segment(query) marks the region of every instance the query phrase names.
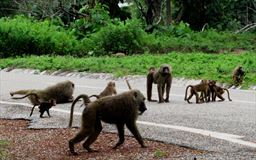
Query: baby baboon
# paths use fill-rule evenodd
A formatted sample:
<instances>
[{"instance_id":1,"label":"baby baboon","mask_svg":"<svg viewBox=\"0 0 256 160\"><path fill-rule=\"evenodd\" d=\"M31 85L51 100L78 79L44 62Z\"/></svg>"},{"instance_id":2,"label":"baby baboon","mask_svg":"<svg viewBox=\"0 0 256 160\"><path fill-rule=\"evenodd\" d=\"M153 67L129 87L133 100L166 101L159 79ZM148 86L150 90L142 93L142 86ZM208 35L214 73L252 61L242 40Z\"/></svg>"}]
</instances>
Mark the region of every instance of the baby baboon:
<instances>
[{"instance_id":1,"label":"baby baboon","mask_svg":"<svg viewBox=\"0 0 256 160\"><path fill-rule=\"evenodd\" d=\"M107 85L105 89L98 95L92 95L88 98L95 97L98 99L106 96L115 95L117 94L115 84L115 82L111 82L111 80Z\"/></svg>"},{"instance_id":2,"label":"baby baboon","mask_svg":"<svg viewBox=\"0 0 256 160\"><path fill-rule=\"evenodd\" d=\"M80 98L82 98L84 103L83 105L86 106L91 102L88 95L84 94L80 94L82 95L77 96L75 100L73 102L71 106L71 111L69 112L73 114L70 114L70 118L69 125L67 126L71 127L72 125L73 117L74 107L77 102L77 100L78 102Z\"/></svg>"},{"instance_id":3,"label":"baby baboon","mask_svg":"<svg viewBox=\"0 0 256 160\"><path fill-rule=\"evenodd\" d=\"M56 105L56 101L53 99L52 99L48 102L40 102L39 106L40 118L43 118L43 115L45 111L46 111L49 117L51 117L49 111L49 110L51 107ZM35 107L34 105L31 111L30 116L33 114L33 111Z\"/></svg>"},{"instance_id":4,"label":"baby baboon","mask_svg":"<svg viewBox=\"0 0 256 160\"><path fill-rule=\"evenodd\" d=\"M237 66L234 70L232 74L233 84L236 86L240 86L238 85L242 84L245 74L245 73L242 67L241 66Z\"/></svg>"},{"instance_id":5,"label":"baby baboon","mask_svg":"<svg viewBox=\"0 0 256 160\"><path fill-rule=\"evenodd\" d=\"M170 66L166 64L162 64L164 65L161 65L159 70L157 70L153 67L150 68L147 77L147 97L148 101L155 102L157 101L151 99L152 95L152 87L153 83L157 84L157 88L159 100L159 103L168 102L169 102L169 95L171 87L172 79L172 71ZM165 88L166 90L166 96L165 100L163 97Z\"/></svg>"},{"instance_id":6,"label":"baby baboon","mask_svg":"<svg viewBox=\"0 0 256 160\"><path fill-rule=\"evenodd\" d=\"M101 121L112 124L115 124L118 130L119 140L114 147L114 149L121 145L125 141L124 134L124 124L128 128L142 147L146 147L136 125L136 120L140 111L140 115L147 109L145 103L145 98L142 93L138 90L131 90L117 95L104 97L90 103L87 106L83 111L82 116L80 131L78 132L76 136L69 141L69 148L71 153L75 155L78 154L74 150L74 145L86 139L83 146L88 152L96 151L90 148L90 145L96 140L102 129ZM72 110L70 114L73 114Z\"/></svg>"},{"instance_id":7,"label":"baby baboon","mask_svg":"<svg viewBox=\"0 0 256 160\"><path fill-rule=\"evenodd\" d=\"M190 100L194 94L196 97L196 103L200 103L200 101L199 97L198 92L202 92L203 93L203 97L202 101L204 102L204 98L207 103L207 100L208 102L207 97L209 90L208 81L206 80L202 80L199 84L195 85L188 85L185 92L185 96L184 100L186 101L186 99L188 103L192 103L188 100ZM188 98L187 97L187 91L189 87L191 87L190 92L190 94Z\"/></svg>"},{"instance_id":8,"label":"baby baboon","mask_svg":"<svg viewBox=\"0 0 256 160\"><path fill-rule=\"evenodd\" d=\"M41 101L46 101L46 102L52 99L56 99L56 103L64 103L71 102L73 101L73 97L74 85L75 84L70 81L63 81L65 82L60 82L54 85L48 87L42 90L34 90L36 89L28 90L21 90L13 92L10 92L11 97L12 96L16 94L27 95L29 96L19 97L15 97L15 99L19 99L23 98L28 97L30 101L33 105L39 105L36 97L32 95L28 95L31 93L35 93L38 96Z\"/></svg>"},{"instance_id":9,"label":"baby baboon","mask_svg":"<svg viewBox=\"0 0 256 160\"><path fill-rule=\"evenodd\" d=\"M222 96L226 89L226 93L227 91L229 101L233 101L232 100L230 97L230 95L228 89L224 88L221 87L216 85L216 81L213 80L209 80L209 85L210 91L212 95L212 101L216 101L216 97L220 98L221 100L219 101L223 101L226 99Z\"/></svg>"}]
</instances>

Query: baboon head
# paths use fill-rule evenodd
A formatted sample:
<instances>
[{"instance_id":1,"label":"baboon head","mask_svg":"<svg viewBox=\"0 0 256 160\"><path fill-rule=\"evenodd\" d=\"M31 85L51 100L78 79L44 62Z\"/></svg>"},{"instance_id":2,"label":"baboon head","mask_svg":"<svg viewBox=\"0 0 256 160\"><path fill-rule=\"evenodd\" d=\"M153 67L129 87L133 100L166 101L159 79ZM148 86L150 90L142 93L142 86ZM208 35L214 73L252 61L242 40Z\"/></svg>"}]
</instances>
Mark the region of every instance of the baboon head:
<instances>
[{"instance_id":1,"label":"baboon head","mask_svg":"<svg viewBox=\"0 0 256 160\"><path fill-rule=\"evenodd\" d=\"M138 106L139 115L142 115L144 112L145 111L147 110L145 103L145 99L146 99L142 93L138 90L134 90L134 100L137 102Z\"/></svg>"},{"instance_id":2,"label":"baboon head","mask_svg":"<svg viewBox=\"0 0 256 160\"><path fill-rule=\"evenodd\" d=\"M216 80L208 80L208 85L211 87L216 85Z\"/></svg>"},{"instance_id":3,"label":"baboon head","mask_svg":"<svg viewBox=\"0 0 256 160\"><path fill-rule=\"evenodd\" d=\"M110 86L115 87L115 82L110 81L107 86L112 87Z\"/></svg>"},{"instance_id":4,"label":"baboon head","mask_svg":"<svg viewBox=\"0 0 256 160\"><path fill-rule=\"evenodd\" d=\"M161 65L159 71L162 75L166 75L170 74L170 66L166 64L162 64L164 65Z\"/></svg>"}]
</instances>

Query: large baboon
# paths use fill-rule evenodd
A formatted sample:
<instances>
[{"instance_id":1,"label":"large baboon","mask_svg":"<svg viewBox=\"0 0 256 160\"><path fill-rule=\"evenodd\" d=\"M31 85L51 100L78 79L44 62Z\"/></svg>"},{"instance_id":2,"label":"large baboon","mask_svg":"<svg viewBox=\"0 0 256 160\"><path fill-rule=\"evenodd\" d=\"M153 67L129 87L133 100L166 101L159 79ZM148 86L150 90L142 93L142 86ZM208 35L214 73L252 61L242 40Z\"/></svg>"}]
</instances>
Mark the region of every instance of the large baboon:
<instances>
[{"instance_id":1,"label":"large baboon","mask_svg":"<svg viewBox=\"0 0 256 160\"><path fill-rule=\"evenodd\" d=\"M216 81L214 80L209 80L209 86L212 97L212 101L216 101L216 97L220 98L221 100L219 101L223 101L226 99L222 96L226 90L226 93L227 91L229 101L233 101L232 100L230 97L230 95L228 89L224 88L221 87L216 85Z\"/></svg>"},{"instance_id":2,"label":"large baboon","mask_svg":"<svg viewBox=\"0 0 256 160\"><path fill-rule=\"evenodd\" d=\"M152 101L154 102L157 100L153 100L151 99L152 95L152 87L153 83L157 84L157 88L159 100L159 103L168 102L169 102L169 95L171 87L172 81L172 71L170 66L166 64L162 64L164 65L161 65L159 70L157 70L153 67L150 68L147 77L147 97L148 101ZM164 92L166 88L166 97L164 100Z\"/></svg>"},{"instance_id":3,"label":"large baboon","mask_svg":"<svg viewBox=\"0 0 256 160\"><path fill-rule=\"evenodd\" d=\"M74 150L74 145L82 141L86 138L86 140L82 146L89 152L96 151L90 148L90 145L96 140L102 129L101 121L112 124L115 124L118 130L119 140L114 147L115 149L122 144L125 140L124 135L124 124L128 128L142 147L146 147L136 125L136 120L140 111L140 115L147 109L145 105L145 98L142 93L138 90L130 90L117 95L104 97L96 100L88 104L86 108L83 110L80 130L74 138L69 141L69 149L72 154L78 154ZM72 110L70 114L73 114Z\"/></svg>"},{"instance_id":4,"label":"large baboon","mask_svg":"<svg viewBox=\"0 0 256 160\"><path fill-rule=\"evenodd\" d=\"M208 102L207 97L209 91L209 87L208 82L207 80L202 80L199 84L195 85L188 85L185 91L185 96L184 100L188 102L188 103L192 103L188 100L190 100L194 94L196 97L196 103L200 103L200 98L198 94L198 92L202 92L203 96L202 94L203 98L202 100L204 103L204 101ZM188 98L187 95L187 91L190 86L191 90L190 88L190 94Z\"/></svg>"},{"instance_id":5,"label":"large baboon","mask_svg":"<svg viewBox=\"0 0 256 160\"><path fill-rule=\"evenodd\" d=\"M241 84L242 84L245 74L245 73L242 67L241 66L237 66L233 71L232 75L233 85L237 86Z\"/></svg>"},{"instance_id":6,"label":"large baboon","mask_svg":"<svg viewBox=\"0 0 256 160\"><path fill-rule=\"evenodd\" d=\"M111 82L111 80L107 85L105 89L98 95L92 95L89 97L96 97L97 99L107 96L112 95L116 95L117 94L115 84L115 82Z\"/></svg>"},{"instance_id":7,"label":"large baboon","mask_svg":"<svg viewBox=\"0 0 256 160\"><path fill-rule=\"evenodd\" d=\"M73 100L73 95L72 97L74 90L74 83L70 81L64 81L48 87L44 89L40 90L33 89L27 90L21 90L13 92L10 92L11 97L12 96L16 94L26 95L22 97L17 97L14 99L21 99L27 97L29 98L30 102L34 105L40 105L40 104L35 96L31 95L28 94L33 93L34 93L39 97L40 101L48 101L52 99L56 99L56 103L61 103L72 102Z\"/></svg>"}]
</instances>

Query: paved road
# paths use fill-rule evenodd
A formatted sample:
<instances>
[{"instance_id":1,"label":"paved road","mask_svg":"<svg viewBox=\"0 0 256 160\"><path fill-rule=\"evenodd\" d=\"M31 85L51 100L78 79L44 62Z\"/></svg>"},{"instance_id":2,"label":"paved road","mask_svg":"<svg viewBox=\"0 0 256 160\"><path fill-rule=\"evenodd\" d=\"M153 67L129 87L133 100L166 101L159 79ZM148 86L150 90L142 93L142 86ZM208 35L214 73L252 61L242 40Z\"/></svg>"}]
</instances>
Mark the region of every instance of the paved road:
<instances>
[{"instance_id":1,"label":"paved road","mask_svg":"<svg viewBox=\"0 0 256 160\"><path fill-rule=\"evenodd\" d=\"M215 102L200 104L189 104L184 101L184 94L185 86L189 84L198 83L195 81L187 81L175 79L172 86L171 93L171 102L163 104L153 103L146 102L148 109L138 120L139 129L144 137L179 145L203 150L212 151L208 154L197 158L208 159L256 159L256 95L255 91L237 90L230 89L232 102L227 101L221 102ZM27 99L19 100L10 99L9 92L14 90L23 89L36 88L40 89L52 84L68 79L74 82L76 86L74 97L82 93L95 94L101 92L109 80L108 77L101 76L95 79L98 75L91 76L78 74L65 76L55 76L39 75L21 72L10 72L0 71L0 106L0 117L11 118L31 118L31 127L37 128L52 127L66 127L68 123L70 104L64 104L58 105L51 110L53 118L48 118L40 119L36 111L32 117L28 117L31 107ZM130 79L131 87L139 89L146 95L145 88L145 78L140 78ZM128 90L127 86L124 80L120 79L116 79L117 92ZM78 104L75 111L76 116L74 122L74 126L79 126L80 113L83 111ZM104 130L113 132L117 131L114 127L104 123ZM154 98L157 99L156 91L156 87L154 86ZM126 133L130 134L127 129Z\"/></svg>"}]
</instances>

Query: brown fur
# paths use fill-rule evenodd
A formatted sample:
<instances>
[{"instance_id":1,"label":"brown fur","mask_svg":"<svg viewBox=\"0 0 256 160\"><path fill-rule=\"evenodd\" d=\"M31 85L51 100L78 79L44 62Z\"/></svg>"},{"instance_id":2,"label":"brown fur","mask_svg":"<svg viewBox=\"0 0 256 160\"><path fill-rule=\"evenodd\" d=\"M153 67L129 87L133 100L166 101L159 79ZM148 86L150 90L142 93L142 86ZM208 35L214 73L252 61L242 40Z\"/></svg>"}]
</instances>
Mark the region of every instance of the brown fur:
<instances>
[{"instance_id":1,"label":"brown fur","mask_svg":"<svg viewBox=\"0 0 256 160\"><path fill-rule=\"evenodd\" d=\"M12 92L10 92L11 97L12 96L16 94L24 95L26 96L20 97L14 97L14 99L21 99L27 97L29 98L30 102L34 105L38 105L41 103L38 103L37 98L33 95L29 95L30 93L34 93L38 96L41 101L48 101L52 99L56 99L56 103L62 103L71 102L73 101L73 97L74 85L75 84L70 81L64 81L48 87L44 89L40 90L31 89L29 90L20 90Z\"/></svg>"},{"instance_id":2,"label":"brown fur","mask_svg":"<svg viewBox=\"0 0 256 160\"><path fill-rule=\"evenodd\" d=\"M226 99L222 96L226 90L226 93L227 91L229 101L232 101L231 97L230 99L230 94L228 90L229 89L223 88L221 87L216 85L216 81L212 80L210 80L211 85L210 86L209 85L212 96L212 101L216 101L216 97L220 98L220 101L224 101Z\"/></svg>"},{"instance_id":3,"label":"brown fur","mask_svg":"<svg viewBox=\"0 0 256 160\"><path fill-rule=\"evenodd\" d=\"M171 87L172 81L172 71L170 66L166 64L162 64L164 65L161 65L159 70L157 70L153 67L150 68L147 77L147 97L148 101L156 102L156 100L153 100L151 99L152 95L152 85L153 83L157 84L157 89L158 93L159 103L168 102L169 102L169 95ZM166 89L166 97L164 100L163 96Z\"/></svg>"},{"instance_id":4,"label":"brown fur","mask_svg":"<svg viewBox=\"0 0 256 160\"><path fill-rule=\"evenodd\" d=\"M41 118L43 118L43 115L45 111L46 111L49 117L51 117L49 111L50 108L56 105L56 101L53 99L48 102L40 102L39 106L37 107L39 107L40 117ZM31 110L30 117L33 113L33 111L35 107L34 105L33 108Z\"/></svg>"},{"instance_id":5,"label":"brown fur","mask_svg":"<svg viewBox=\"0 0 256 160\"><path fill-rule=\"evenodd\" d=\"M115 82L109 82L104 90L98 95L92 95L88 98L95 97L98 99L106 96L115 95L117 94L116 89Z\"/></svg>"},{"instance_id":6,"label":"brown fur","mask_svg":"<svg viewBox=\"0 0 256 160\"><path fill-rule=\"evenodd\" d=\"M204 102L204 101L208 102L207 97L209 90L208 81L206 80L202 80L199 84L195 85L189 85L186 87L185 96L184 100L188 102L188 103L192 103L188 100L190 100L194 94L196 97L196 103L200 103L200 99L198 93L198 92L202 92L203 93L203 97L202 101ZM191 90L190 88L190 94L188 98L187 95L187 91L190 86Z\"/></svg>"},{"instance_id":7,"label":"brown fur","mask_svg":"<svg viewBox=\"0 0 256 160\"><path fill-rule=\"evenodd\" d=\"M245 73L242 67L241 66L237 66L233 71L232 75L233 85L238 86L242 84L243 82L243 78L244 80Z\"/></svg>"},{"instance_id":8,"label":"brown fur","mask_svg":"<svg viewBox=\"0 0 256 160\"><path fill-rule=\"evenodd\" d=\"M144 104L145 98L142 93L138 90L131 90L126 92L112 96L109 96L98 99L96 101L89 103L82 113L82 117L80 131L76 135L76 136L69 141L69 149L72 154L78 154L74 150L74 145L86 139L83 146L88 152L96 151L92 149L91 150L90 145L96 140L102 129L101 121L112 124L115 124L117 127L119 138L119 140L114 147L115 148L123 144L124 140L124 124L128 128L142 147L146 147L136 125L136 120L139 112L143 113L146 109L145 102ZM73 115L73 112L69 113Z\"/></svg>"}]
</instances>

